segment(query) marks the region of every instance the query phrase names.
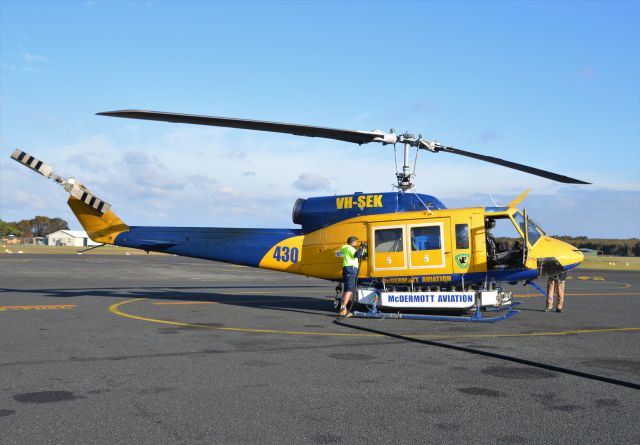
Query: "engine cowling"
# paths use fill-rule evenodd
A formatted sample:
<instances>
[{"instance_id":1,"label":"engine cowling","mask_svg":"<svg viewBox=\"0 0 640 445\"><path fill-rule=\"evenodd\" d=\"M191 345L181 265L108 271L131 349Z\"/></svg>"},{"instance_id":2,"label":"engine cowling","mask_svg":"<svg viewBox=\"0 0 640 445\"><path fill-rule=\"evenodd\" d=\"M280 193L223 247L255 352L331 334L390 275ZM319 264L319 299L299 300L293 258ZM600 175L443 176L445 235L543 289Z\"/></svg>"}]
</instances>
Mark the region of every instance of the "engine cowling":
<instances>
[{"instance_id":1,"label":"engine cowling","mask_svg":"<svg viewBox=\"0 0 640 445\"><path fill-rule=\"evenodd\" d=\"M394 192L365 194L358 192L351 195L342 195L319 197L314 197L306 199L300 198L293 204L292 219L295 224L300 224L304 232L309 232L323 228L340 221L359 216L423 210L427 208L431 210L446 209L445 205L438 199L430 195L412 193Z\"/></svg>"}]
</instances>

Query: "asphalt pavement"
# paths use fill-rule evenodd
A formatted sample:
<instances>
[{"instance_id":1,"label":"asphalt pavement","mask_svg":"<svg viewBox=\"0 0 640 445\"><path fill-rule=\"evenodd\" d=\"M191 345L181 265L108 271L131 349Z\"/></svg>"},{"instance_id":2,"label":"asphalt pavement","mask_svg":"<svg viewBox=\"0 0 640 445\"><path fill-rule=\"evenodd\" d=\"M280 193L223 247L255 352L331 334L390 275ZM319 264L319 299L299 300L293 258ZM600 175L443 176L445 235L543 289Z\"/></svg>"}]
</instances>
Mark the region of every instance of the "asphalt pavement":
<instances>
[{"instance_id":1,"label":"asphalt pavement","mask_svg":"<svg viewBox=\"0 0 640 445\"><path fill-rule=\"evenodd\" d=\"M569 279L564 313L544 313L544 299L529 287L512 287L522 313L496 324L403 320L336 319L333 307L334 284L310 278L173 256L1 255L0 268L0 443L322 443L640 443L640 346L640 273L574 270Z\"/></svg>"}]
</instances>

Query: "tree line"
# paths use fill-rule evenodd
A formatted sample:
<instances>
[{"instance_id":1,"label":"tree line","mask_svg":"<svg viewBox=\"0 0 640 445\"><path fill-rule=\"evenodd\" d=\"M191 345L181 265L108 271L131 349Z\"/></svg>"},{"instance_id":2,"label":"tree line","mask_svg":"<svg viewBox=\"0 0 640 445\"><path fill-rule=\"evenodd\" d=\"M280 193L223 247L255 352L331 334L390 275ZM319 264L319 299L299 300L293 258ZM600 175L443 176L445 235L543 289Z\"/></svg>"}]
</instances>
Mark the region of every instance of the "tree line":
<instances>
[{"instance_id":1,"label":"tree line","mask_svg":"<svg viewBox=\"0 0 640 445\"><path fill-rule=\"evenodd\" d=\"M585 236L574 237L566 236L552 236L566 242L578 248L592 249L602 253L603 255L622 256L640 256L640 242L637 238L629 239L612 239L588 238Z\"/></svg>"},{"instance_id":2,"label":"tree line","mask_svg":"<svg viewBox=\"0 0 640 445\"><path fill-rule=\"evenodd\" d=\"M603 255L624 256L640 256L640 242L637 238L629 239L612 239L590 238L583 236L572 237L570 236L554 236L553 237L566 242L578 248L592 249L602 253ZM5 236L9 235L29 237L43 237L59 230L69 230L68 222L60 218L51 218L44 216L37 216L29 220L24 219L17 222L6 222L0 219L0 236Z\"/></svg>"},{"instance_id":3,"label":"tree line","mask_svg":"<svg viewBox=\"0 0 640 445\"><path fill-rule=\"evenodd\" d=\"M59 230L69 230L68 222L60 218L51 218L44 216L37 216L29 220L25 219L15 222L6 222L0 219L0 235L3 236L13 235L19 237L43 237Z\"/></svg>"}]
</instances>

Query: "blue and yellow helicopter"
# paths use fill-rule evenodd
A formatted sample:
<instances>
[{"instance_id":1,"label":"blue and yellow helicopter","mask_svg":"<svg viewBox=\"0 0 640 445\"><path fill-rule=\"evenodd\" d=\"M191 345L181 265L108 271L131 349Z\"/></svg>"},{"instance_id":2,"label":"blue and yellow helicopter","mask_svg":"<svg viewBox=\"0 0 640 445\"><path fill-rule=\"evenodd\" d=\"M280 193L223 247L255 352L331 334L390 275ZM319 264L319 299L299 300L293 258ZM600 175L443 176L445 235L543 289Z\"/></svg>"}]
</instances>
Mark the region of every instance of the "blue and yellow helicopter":
<instances>
[{"instance_id":1,"label":"blue and yellow helicopter","mask_svg":"<svg viewBox=\"0 0 640 445\"><path fill-rule=\"evenodd\" d=\"M480 308L496 309L511 308L511 293L502 289L502 282L531 284L540 290L533 280L573 269L583 261L583 255L575 247L549 236L521 210L516 207L529 191L504 206L449 209L438 199L430 195L415 193L409 162L410 147L434 153L442 152L460 155L500 165L564 183L589 184L583 181L536 168L447 146L406 133L349 130L262 121L137 110L124 110L99 113L97 115L257 130L331 139L361 144L377 142L386 145L403 144L404 160L402 171L396 172L397 192L360 193L299 199L294 204L292 218L298 229L221 228L129 226L111 211L109 204L94 195L74 178L66 179L55 174L51 167L19 149L14 152L12 158L62 185L70 194L68 204L92 240L101 243L205 259L303 275L340 282L342 264L340 250L349 236L355 236L369 245L368 260L362 262L358 278L359 289L356 301L372 308L366 316L385 317L378 309L477 309L473 319L480 319ZM497 243L490 230L497 222L511 225L519 239L508 245Z\"/></svg>"}]
</instances>

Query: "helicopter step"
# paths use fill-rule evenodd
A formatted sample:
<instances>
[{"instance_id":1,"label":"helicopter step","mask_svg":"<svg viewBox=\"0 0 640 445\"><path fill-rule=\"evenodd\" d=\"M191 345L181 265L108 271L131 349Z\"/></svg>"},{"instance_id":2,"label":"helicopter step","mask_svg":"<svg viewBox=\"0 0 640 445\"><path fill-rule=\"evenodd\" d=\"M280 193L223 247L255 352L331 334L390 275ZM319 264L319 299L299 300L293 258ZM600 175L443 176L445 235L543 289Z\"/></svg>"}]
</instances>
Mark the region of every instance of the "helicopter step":
<instances>
[{"instance_id":1,"label":"helicopter step","mask_svg":"<svg viewBox=\"0 0 640 445\"><path fill-rule=\"evenodd\" d=\"M492 323L510 318L520 312L514 308L522 303L512 301L511 292L500 289L492 290L480 290L439 292L418 292L410 290L404 291L389 291L374 289L358 289L356 302L369 308L368 312L353 311L354 317L365 318L398 319L408 319L442 321L460 321ZM401 313L398 309L446 310L475 310L472 316L405 313ZM483 317L482 310L489 312L505 312L499 316ZM393 308L398 312L383 312L380 308Z\"/></svg>"}]
</instances>

